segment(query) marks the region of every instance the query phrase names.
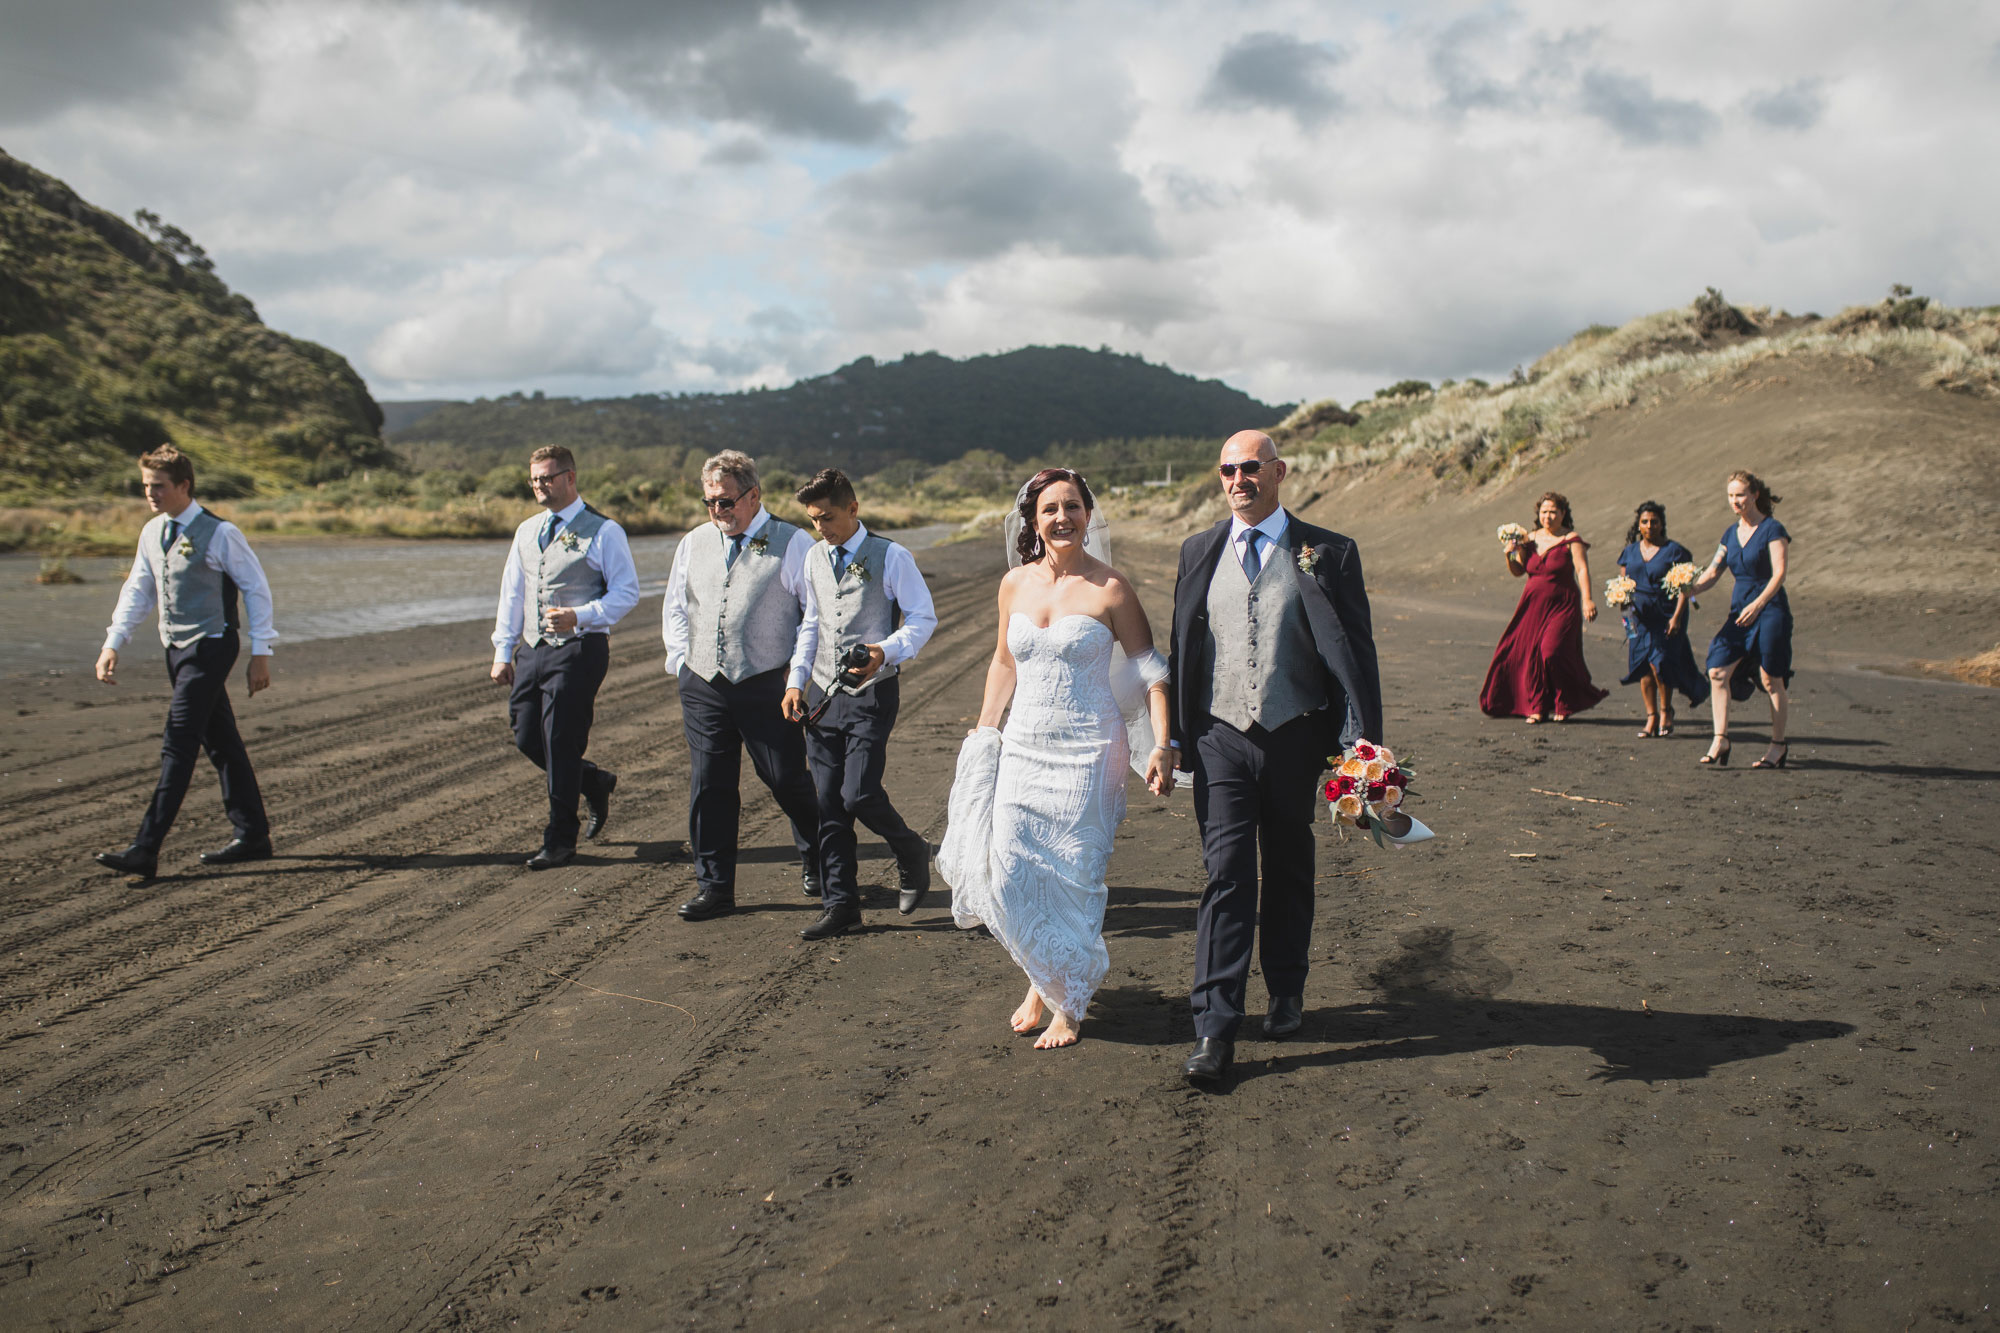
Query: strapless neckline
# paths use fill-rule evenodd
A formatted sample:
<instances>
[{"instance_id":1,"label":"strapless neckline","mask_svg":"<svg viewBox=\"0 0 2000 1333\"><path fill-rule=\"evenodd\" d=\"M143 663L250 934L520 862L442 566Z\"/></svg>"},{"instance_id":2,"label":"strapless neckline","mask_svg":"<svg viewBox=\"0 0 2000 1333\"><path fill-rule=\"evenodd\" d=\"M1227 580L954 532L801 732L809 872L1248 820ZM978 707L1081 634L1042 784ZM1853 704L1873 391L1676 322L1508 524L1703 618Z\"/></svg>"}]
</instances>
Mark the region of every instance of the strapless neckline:
<instances>
[{"instance_id":1,"label":"strapless neckline","mask_svg":"<svg viewBox=\"0 0 2000 1333\"><path fill-rule=\"evenodd\" d=\"M1057 617L1047 625L1036 625L1026 613L1017 611L1012 613L1010 618L1019 619L1027 622L1030 629L1040 632L1052 630L1065 621L1073 619L1087 620L1110 633L1110 628L1101 620L1086 613L1069 613Z\"/></svg>"}]
</instances>

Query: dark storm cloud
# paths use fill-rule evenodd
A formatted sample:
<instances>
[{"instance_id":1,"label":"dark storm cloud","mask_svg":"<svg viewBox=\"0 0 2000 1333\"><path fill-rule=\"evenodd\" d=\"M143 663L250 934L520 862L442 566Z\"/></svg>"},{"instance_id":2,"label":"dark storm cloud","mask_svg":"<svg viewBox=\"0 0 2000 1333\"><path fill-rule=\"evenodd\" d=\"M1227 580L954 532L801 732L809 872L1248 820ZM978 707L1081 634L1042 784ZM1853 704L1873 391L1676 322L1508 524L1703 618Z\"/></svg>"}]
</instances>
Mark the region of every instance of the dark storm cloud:
<instances>
[{"instance_id":1,"label":"dark storm cloud","mask_svg":"<svg viewBox=\"0 0 2000 1333\"><path fill-rule=\"evenodd\" d=\"M0 124L36 122L78 103L114 103L143 98L177 86L192 55L228 44L233 24L233 0L151 0L138 6L122 0L0 0Z\"/></svg>"},{"instance_id":2,"label":"dark storm cloud","mask_svg":"<svg viewBox=\"0 0 2000 1333\"><path fill-rule=\"evenodd\" d=\"M1719 117L1699 102L1655 96L1649 79L1602 70L1590 70L1582 79L1582 104L1584 111L1611 126L1627 144L1638 146L1667 144L1682 146L1697 144L1719 126Z\"/></svg>"},{"instance_id":3,"label":"dark storm cloud","mask_svg":"<svg viewBox=\"0 0 2000 1333\"><path fill-rule=\"evenodd\" d=\"M1285 34L1266 32L1247 35L1228 47L1219 61L1202 98L1205 104L1218 107L1273 109L1291 114L1303 128L1311 129L1342 110L1344 101L1326 79L1330 72L1345 56L1320 44L1302 42Z\"/></svg>"},{"instance_id":4,"label":"dark storm cloud","mask_svg":"<svg viewBox=\"0 0 2000 1333\"><path fill-rule=\"evenodd\" d=\"M1576 66L1595 42L1592 33L1568 32L1554 37L1539 32L1527 37L1528 58L1525 68L1511 77L1501 78L1490 69L1495 50L1507 42L1520 25L1518 19L1502 12L1468 16L1449 25L1432 42L1426 57L1429 68L1440 89L1444 105L1455 112L1488 109L1529 109L1542 105L1559 88L1571 87Z\"/></svg>"},{"instance_id":5,"label":"dark storm cloud","mask_svg":"<svg viewBox=\"0 0 2000 1333\"><path fill-rule=\"evenodd\" d=\"M1795 130L1807 130L1816 125L1825 111L1826 100L1820 79L1803 79L1769 93L1752 96L1747 105L1752 118L1770 127Z\"/></svg>"},{"instance_id":6,"label":"dark storm cloud","mask_svg":"<svg viewBox=\"0 0 2000 1333\"><path fill-rule=\"evenodd\" d=\"M765 144L750 136L739 136L717 144L703 155L702 162L706 165L734 167L759 165L771 160L772 154Z\"/></svg>"},{"instance_id":7,"label":"dark storm cloud","mask_svg":"<svg viewBox=\"0 0 2000 1333\"><path fill-rule=\"evenodd\" d=\"M1137 180L1101 151L1086 158L1070 158L1003 133L979 131L924 142L873 168L841 180L832 187L834 226L864 243L889 249L899 259L915 262L980 259L1000 254L1017 245L1045 246L1074 256L1155 255L1161 246Z\"/></svg>"},{"instance_id":8,"label":"dark storm cloud","mask_svg":"<svg viewBox=\"0 0 2000 1333\"><path fill-rule=\"evenodd\" d=\"M665 115L693 114L801 138L860 144L892 139L906 117L892 101L865 99L852 80L815 58L805 38L793 29L766 21L762 6L713 0L512 0L482 0L486 8L519 21L547 76L584 91L606 84Z\"/></svg>"}]
</instances>

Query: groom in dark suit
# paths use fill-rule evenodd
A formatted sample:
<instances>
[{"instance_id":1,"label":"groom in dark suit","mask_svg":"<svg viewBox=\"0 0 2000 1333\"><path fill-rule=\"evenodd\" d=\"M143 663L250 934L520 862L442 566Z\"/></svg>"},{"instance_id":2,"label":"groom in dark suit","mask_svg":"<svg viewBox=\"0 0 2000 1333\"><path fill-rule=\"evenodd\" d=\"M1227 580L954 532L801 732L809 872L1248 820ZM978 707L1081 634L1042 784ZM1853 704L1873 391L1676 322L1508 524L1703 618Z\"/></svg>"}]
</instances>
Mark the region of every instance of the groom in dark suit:
<instances>
[{"instance_id":1,"label":"groom in dark suit","mask_svg":"<svg viewBox=\"0 0 2000 1333\"><path fill-rule=\"evenodd\" d=\"M1171 645L1173 728L1178 766L1191 770L1208 884L1200 902L1192 1006L1197 1042L1182 1071L1191 1082L1217 1085L1226 1079L1241 1022L1253 943L1258 944L1270 1005L1263 1025L1266 1036L1284 1037L1300 1028L1314 903L1314 821L1326 759L1357 737L1383 741L1379 674L1359 553L1352 539L1289 516L1279 501L1287 466L1269 435L1243 430L1225 441L1217 470L1233 517L1183 543L1177 576Z\"/></svg>"}]
</instances>

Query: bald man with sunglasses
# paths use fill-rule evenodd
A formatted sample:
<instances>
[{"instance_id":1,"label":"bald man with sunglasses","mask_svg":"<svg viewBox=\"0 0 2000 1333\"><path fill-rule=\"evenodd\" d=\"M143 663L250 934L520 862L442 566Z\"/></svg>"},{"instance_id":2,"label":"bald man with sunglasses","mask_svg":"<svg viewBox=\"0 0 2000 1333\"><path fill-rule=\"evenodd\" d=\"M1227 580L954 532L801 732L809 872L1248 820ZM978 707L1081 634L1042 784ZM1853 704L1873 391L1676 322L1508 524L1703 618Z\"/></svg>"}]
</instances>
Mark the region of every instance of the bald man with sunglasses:
<instances>
[{"instance_id":1,"label":"bald man with sunglasses","mask_svg":"<svg viewBox=\"0 0 2000 1333\"><path fill-rule=\"evenodd\" d=\"M744 751L786 815L801 862L804 893L817 898L822 892L817 847L818 809L801 727L794 719L801 709L817 646L817 604L805 566L815 538L763 508L756 462L739 451L727 450L705 461L700 476L710 522L688 534L677 548L662 608L667 671L677 678L690 757L690 843L699 889L678 911L685 920L700 921L734 912L740 812L741 761Z\"/></svg>"},{"instance_id":2,"label":"bald man with sunglasses","mask_svg":"<svg viewBox=\"0 0 2000 1333\"><path fill-rule=\"evenodd\" d=\"M1198 909L1195 976L1191 999L1197 1042L1182 1070L1197 1085L1220 1085L1227 1079L1244 1011L1252 951L1260 956L1269 999L1263 1034L1275 1040L1300 1029L1314 906L1314 831L1320 776L1328 758L1357 737L1382 742L1381 694L1369 607L1358 549L1351 539L1291 516L1279 501L1287 466L1268 434L1243 430L1224 442L1217 473L1232 516L1183 543L1174 597L1170 699L1178 767L1193 770L1196 811L1208 881Z\"/></svg>"}]
</instances>

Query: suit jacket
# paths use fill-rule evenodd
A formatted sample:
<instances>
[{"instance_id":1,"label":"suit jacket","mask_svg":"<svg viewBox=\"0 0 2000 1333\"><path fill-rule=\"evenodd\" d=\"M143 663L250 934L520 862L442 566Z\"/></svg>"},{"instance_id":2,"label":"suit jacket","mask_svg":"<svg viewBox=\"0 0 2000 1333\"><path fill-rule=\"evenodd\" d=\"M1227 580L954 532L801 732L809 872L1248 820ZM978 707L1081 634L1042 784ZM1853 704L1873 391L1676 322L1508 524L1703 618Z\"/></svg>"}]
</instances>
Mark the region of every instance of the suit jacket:
<instances>
[{"instance_id":1,"label":"suit jacket","mask_svg":"<svg viewBox=\"0 0 2000 1333\"><path fill-rule=\"evenodd\" d=\"M1294 559L1288 560L1299 587L1326 680L1329 707L1344 712L1339 738L1344 746L1360 736L1384 744L1378 664L1358 547L1350 538L1288 515ZM1214 572L1227 547L1231 521L1226 519L1183 543L1177 576L1170 650L1172 733L1185 743L1207 715L1202 706L1208 628L1207 597ZM1317 553L1310 573L1298 568L1295 556L1309 549Z\"/></svg>"}]
</instances>

